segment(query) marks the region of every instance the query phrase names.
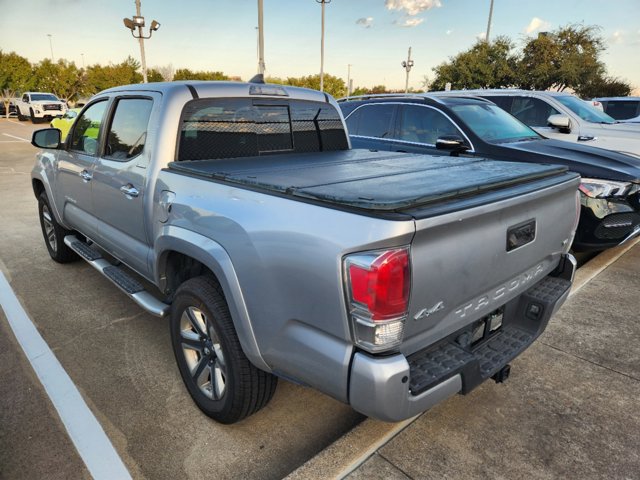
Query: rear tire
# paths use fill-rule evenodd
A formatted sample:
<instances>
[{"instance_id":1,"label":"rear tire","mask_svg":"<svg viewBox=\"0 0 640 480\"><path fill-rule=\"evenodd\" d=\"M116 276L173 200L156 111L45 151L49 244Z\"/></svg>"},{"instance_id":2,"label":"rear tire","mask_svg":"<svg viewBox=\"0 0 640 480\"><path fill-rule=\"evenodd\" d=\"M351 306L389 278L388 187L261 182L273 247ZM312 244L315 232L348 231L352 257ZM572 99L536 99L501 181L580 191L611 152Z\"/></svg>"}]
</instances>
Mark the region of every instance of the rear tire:
<instances>
[{"instance_id":1,"label":"rear tire","mask_svg":"<svg viewBox=\"0 0 640 480\"><path fill-rule=\"evenodd\" d=\"M50 256L55 261L59 263L68 263L79 259L78 255L64 243L64 237L73 233L59 225L55 218L50 207L46 193L42 192L38 198L39 216L42 231L46 246Z\"/></svg>"},{"instance_id":2,"label":"rear tire","mask_svg":"<svg viewBox=\"0 0 640 480\"><path fill-rule=\"evenodd\" d=\"M221 287L214 279L208 276L199 276L186 281L177 289L172 306L170 324L172 345L182 379L195 404L207 415L221 423L228 424L237 422L263 408L273 396L278 378L255 367L247 358L241 348Z\"/></svg>"}]
</instances>

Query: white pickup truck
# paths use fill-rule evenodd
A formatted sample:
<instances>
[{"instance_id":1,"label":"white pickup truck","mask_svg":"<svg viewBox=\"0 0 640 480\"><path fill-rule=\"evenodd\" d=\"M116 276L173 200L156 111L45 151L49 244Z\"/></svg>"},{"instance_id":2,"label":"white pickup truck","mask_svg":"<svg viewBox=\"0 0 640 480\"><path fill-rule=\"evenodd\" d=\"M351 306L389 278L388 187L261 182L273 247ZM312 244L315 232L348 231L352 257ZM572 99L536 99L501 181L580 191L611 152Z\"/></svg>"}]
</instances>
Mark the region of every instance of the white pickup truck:
<instances>
[{"instance_id":1,"label":"white pickup truck","mask_svg":"<svg viewBox=\"0 0 640 480\"><path fill-rule=\"evenodd\" d=\"M41 121L51 120L52 118L62 116L67 110L66 104L55 95L51 93L35 92L25 92L20 99L16 101L16 111L19 120L24 121L30 118L33 123L37 123Z\"/></svg>"}]
</instances>

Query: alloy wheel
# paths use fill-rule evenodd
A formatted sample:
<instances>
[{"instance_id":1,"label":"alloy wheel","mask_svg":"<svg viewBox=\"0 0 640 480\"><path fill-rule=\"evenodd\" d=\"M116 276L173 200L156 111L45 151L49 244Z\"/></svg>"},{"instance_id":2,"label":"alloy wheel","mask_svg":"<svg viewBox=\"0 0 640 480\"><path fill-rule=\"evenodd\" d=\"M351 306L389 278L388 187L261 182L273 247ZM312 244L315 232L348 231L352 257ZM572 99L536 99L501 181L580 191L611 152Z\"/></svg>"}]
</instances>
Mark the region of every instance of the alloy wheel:
<instances>
[{"instance_id":1,"label":"alloy wheel","mask_svg":"<svg viewBox=\"0 0 640 480\"><path fill-rule=\"evenodd\" d=\"M182 351L193 381L201 392L209 399L218 400L222 398L226 391L226 385L227 373L223 350L219 338L206 314L196 307L190 306L183 311L180 321L180 340Z\"/></svg>"}]
</instances>

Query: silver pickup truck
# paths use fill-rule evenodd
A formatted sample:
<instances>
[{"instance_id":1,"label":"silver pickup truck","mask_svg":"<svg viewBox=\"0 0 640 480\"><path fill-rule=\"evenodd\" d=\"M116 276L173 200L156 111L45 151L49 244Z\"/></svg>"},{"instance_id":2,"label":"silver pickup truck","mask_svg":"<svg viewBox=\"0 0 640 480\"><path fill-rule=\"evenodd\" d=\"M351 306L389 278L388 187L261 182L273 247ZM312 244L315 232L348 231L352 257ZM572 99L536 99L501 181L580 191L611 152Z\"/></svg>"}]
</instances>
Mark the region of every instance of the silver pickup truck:
<instances>
[{"instance_id":1,"label":"silver pickup truck","mask_svg":"<svg viewBox=\"0 0 640 480\"><path fill-rule=\"evenodd\" d=\"M569 251L578 217L577 176L563 167L463 158L351 150L340 109L332 98L320 92L259 83L175 82L117 87L98 94L84 107L63 144L56 128L36 131L31 142L41 149L31 176L45 242L51 258L62 263L82 257L146 310L158 316L169 316L173 348L184 383L198 407L219 422L233 423L263 408L273 395L278 377L316 388L367 415L392 422L414 416L455 393L466 393L489 377L501 382L509 375L509 362L540 336L550 318L568 296L576 264Z\"/></svg>"}]
</instances>

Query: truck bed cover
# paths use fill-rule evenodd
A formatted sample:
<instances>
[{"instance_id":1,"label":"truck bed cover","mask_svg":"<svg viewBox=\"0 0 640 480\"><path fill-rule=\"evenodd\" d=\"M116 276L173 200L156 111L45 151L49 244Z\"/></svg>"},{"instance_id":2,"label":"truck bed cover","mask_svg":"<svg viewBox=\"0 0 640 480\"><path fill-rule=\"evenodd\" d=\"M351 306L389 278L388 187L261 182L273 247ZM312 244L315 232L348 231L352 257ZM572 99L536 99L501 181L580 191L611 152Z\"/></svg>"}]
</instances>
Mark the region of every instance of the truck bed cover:
<instances>
[{"instance_id":1,"label":"truck bed cover","mask_svg":"<svg viewBox=\"0 0 640 480\"><path fill-rule=\"evenodd\" d=\"M457 157L371 151L367 150L345 150L341 151L301 154L281 154L265 156L224 159L173 162L168 165L170 170L193 176L202 177L264 191L366 210L396 212L409 208L428 206L448 200L465 197L558 175L567 170L564 166L497 161L480 158Z\"/></svg>"}]
</instances>

